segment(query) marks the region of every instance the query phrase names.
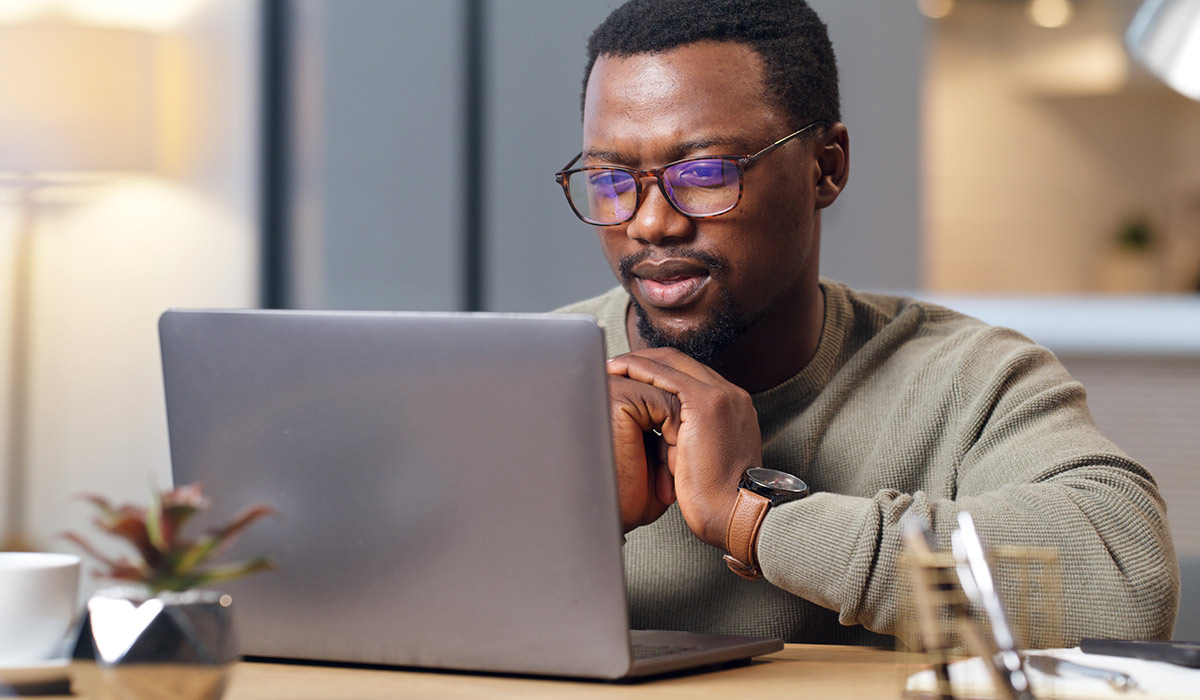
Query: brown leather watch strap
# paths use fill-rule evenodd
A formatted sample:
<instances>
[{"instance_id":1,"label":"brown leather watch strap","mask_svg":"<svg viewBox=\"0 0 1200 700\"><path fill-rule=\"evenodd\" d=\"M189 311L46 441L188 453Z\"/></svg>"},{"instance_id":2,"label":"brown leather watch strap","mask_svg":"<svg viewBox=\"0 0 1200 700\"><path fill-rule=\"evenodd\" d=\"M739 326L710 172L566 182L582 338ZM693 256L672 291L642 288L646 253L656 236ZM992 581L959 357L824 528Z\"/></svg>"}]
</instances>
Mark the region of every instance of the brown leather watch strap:
<instances>
[{"instance_id":1,"label":"brown leather watch strap","mask_svg":"<svg viewBox=\"0 0 1200 700\"><path fill-rule=\"evenodd\" d=\"M726 530L726 548L729 553L723 557L731 570L744 578L753 579L762 577L757 558L757 540L762 523L771 504L768 498L744 488L739 488L737 498Z\"/></svg>"}]
</instances>

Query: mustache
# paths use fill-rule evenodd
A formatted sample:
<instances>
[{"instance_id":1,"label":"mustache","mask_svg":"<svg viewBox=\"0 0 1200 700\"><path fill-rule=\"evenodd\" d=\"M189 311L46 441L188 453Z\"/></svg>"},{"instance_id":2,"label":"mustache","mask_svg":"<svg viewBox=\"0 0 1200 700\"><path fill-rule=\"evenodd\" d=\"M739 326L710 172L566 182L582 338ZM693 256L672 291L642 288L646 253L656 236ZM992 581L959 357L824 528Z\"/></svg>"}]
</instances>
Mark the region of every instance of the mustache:
<instances>
[{"instance_id":1,"label":"mustache","mask_svg":"<svg viewBox=\"0 0 1200 700\"><path fill-rule=\"evenodd\" d=\"M702 250L692 249L682 246L671 246L652 250L645 249L621 258L618 263L618 271L622 280L628 280L633 276L632 271L633 267L642 262L654 258L677 258L691 260L699 263L707 269L710 276L715 276L728 267L727 262L722 258Z\"/></svg>"}]
</instances>

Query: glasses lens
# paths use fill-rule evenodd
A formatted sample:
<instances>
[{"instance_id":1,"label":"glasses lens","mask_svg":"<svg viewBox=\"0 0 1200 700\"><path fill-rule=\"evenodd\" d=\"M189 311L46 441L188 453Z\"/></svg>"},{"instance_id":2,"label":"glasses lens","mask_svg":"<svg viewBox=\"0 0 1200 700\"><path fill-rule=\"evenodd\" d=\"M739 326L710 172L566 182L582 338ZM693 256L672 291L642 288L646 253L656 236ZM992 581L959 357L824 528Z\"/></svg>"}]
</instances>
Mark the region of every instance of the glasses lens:
<instances>
[{"instance_id":1,"label":"glasses lens","mask_svg":"<svg viewBox=\"0 0 1200 700\"><path fill-rule=\"evenodd\" d=\"M581 170L571 174L568 181L568 187L572 203L580 215L589 222L601 224L619 223L631 218L636 208L638 198L636 180L629 173L619 170L603 168Z\"/></svg>"},{"instance_id":2,"label":"glasses lens","mask_svg":"<svg viewBox=\"0 0 1200 700\"><path fill-rule=\"evenodd\" d=\"M735 161L712 158L688 161L668 167L664 172L663 181L672 200L679 209L686 214L701 216L722 213L736 206L740 191L740 174Z\"/></svg>"}]
</instances>

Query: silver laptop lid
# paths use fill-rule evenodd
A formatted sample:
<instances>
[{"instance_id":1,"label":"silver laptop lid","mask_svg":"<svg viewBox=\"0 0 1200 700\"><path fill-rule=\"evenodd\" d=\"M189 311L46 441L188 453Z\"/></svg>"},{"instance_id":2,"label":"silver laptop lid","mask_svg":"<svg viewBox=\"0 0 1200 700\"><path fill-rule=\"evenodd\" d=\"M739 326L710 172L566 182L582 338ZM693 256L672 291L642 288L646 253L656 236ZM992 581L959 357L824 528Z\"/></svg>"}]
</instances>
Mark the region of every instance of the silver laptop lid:
<instances>
[{"instance_id":1,"label":"silver laptop lid","mask_svg":"<svg viewBox=\"0 0 1200 700\"><path fill-rule=\"evenodd\" d=\"M278 569L222 586L233 595L241 650L247 655L539 674L618 677L630 667L620 527L611 454L601 331L590 317L536 315L172 310L162 315L160 327L173 473L177 484L201 481L214 503L214 520L257 500L274 506L281 516L250 528L231 555L265 552L276 558Z\"/></svg>"}]
</instances>

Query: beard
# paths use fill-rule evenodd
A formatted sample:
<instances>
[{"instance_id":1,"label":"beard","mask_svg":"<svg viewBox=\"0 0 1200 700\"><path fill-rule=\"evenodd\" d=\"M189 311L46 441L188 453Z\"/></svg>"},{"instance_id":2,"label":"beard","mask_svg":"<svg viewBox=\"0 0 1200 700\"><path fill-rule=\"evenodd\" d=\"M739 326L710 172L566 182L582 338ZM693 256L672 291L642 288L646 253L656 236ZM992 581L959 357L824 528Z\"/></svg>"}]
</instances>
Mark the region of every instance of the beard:
<instances>
[{"instance_id":1,"label":"beard","mask_svg":"<svg viewBox=\"0 0 1200 700\"><path fill-rule=\"evenodd\" d=\"M635 296L631 295L638 334L650 347L669 347L677 349L696 360L709 366L719 363L728 349L742 337L753 325L755 320L742 313L726 288L721 288L718 302L697 328L684 331L674 331L655 326ZM725 261L702 251L691 251L680 248L672 248L665 251L667 256L686 258L700 262L708 268L710 277L718 280L727 266ZM646 258L647 254L636 254L622 259L619 264L619 271L624 287L628 290L632 287L632 267Z\"/></svg>"},{"instance_id":2,"label":"beard","mask_svg":"<svg viewBox=\"0 0 1200 700\"><path fill-rule=\"evenodd\" d=\"M654 326L635 297L631 297L635 313L637 330L642 339L651 347L672 347L708 366L718 365L726 351L744 335L753 323L737 312L727 290L721 290L720 302L699 327L688 331L673 332Z\"/></svg>"}]
</instances>

